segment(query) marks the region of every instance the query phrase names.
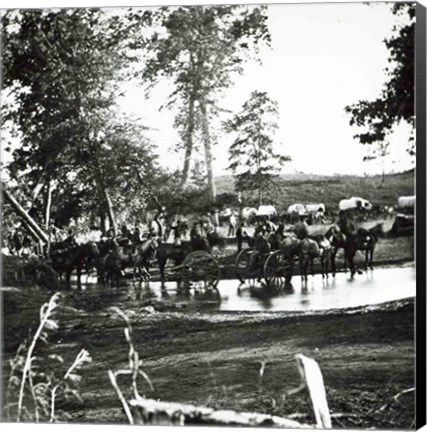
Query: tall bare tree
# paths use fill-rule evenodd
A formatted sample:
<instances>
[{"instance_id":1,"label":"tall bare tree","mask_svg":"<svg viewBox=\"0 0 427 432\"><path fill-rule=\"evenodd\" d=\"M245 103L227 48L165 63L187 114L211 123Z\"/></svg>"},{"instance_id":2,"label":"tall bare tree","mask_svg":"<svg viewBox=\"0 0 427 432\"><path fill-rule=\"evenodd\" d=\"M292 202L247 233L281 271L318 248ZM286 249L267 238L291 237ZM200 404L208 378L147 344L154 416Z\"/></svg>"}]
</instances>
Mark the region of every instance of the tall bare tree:
<instances>
[{"instance_id":1,"label":"tall bare tree","mask_svg":"<svg viewBox=\"0 0 427 432\"><path fill-rule=\"evenodd\" d=\"M217 105L218 97L222 91L231 85L233 73L241 73L243 62L251 56L257 53L260 42L270 42L265 7L227 6L198 6L194 7L171 7L163 8L153 14L153 20L150 24L155 30L145 40L145 46L148 51L148 58L141 73L143 81L157 82L163 77L171 77L176 88L169 98L169 104L178 108L180 119L181 133L184 143L185 154L181 185L185 184L189 176L191 159L194 149L195 132L200 129L203 143L210 195L213 201L216 194L213 169L212 133L210 129L210 116Z\"/></svg>"}]
</instances>

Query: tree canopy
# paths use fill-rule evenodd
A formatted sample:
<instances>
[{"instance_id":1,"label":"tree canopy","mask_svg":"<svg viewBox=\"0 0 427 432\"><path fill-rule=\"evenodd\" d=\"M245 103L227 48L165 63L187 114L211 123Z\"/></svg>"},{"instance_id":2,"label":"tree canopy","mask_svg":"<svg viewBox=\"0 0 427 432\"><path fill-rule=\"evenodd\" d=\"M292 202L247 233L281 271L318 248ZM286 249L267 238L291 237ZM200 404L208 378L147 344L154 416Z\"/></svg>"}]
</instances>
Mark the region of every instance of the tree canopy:
<instances>
[{"instance_id":1,"label":"tree canopy","mask_svg":"<svg viewBox=\"0 0 427 432\"><path fill-rule=\"evenodd\" d=\"M81 202L91 202L98 206L98 212L107 211L114 226L112 200L119 204L124 195L118 186L130 182L130 174L134 176L133 186L143 183L141 176L152 174L153 170L146 167L154 158L143 135L144 131L123 121L119 124L114 119L118 118L116 100L120 92L119 85L124 76L125 67L132 59L126 47L129 40L123 35L126 22L113 15L98 9L62 9L54 10L9 11L3 16L3 41L4 88L9 97L2 111L5 127L11 123L19 133L20 145L13 150L13 159L8 168L13 179L36 188L38 183L48 185L53 179L57 184L57 191L66 191L71 200L61 201L59 193L54 196L54 206L64 222L82 212ZM74 196L78 198L73 207Z\"/></svg>"},{"instance_id":2,"label":"tree canopy","mask_svg":"<svg viewBox=\"0 0 427 432\"><path fill-rule=\"evenodd\" d=\"M389 66L385 71L387 79L379 97L372 101L363 100L353 105L348 106L344 109L350 116L350 124L360 127L363 131L354 136L363 144L370 145L383 142L396 124L403 121L414 127L415 122L414 101L415 89L414 84L415 30L415 3L397 3L393 5L393 13L405 23L394 26L394 35L384 41L389 52ZM410 155L415 155L414 141L413 136L409 139L407 149Z\"/></svg>"}]
</instances>

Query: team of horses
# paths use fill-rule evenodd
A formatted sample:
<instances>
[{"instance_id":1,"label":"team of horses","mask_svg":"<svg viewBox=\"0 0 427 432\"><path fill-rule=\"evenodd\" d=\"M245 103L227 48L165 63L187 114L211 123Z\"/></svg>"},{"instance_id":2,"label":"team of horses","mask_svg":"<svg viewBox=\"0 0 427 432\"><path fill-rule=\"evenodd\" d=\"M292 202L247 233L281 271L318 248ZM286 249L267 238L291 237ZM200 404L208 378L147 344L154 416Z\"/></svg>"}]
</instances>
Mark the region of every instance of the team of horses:
<instances>
[{"instance_id":1,"label":"team of horses","mask_svg":"<svg viewBox=\"0 0 427 432\"><path fill-rule=\"evenodd\" d=\"M309 269L314 276L314 261L319 259L322 278L329 277L329 270L334 277L337 271L336 258L339 251L343 250L344 268L350 270L352 278L356 273L361 273L354 261L357 251L365 252L364 269L373 268L373 258L376 245L380 237L384 236L383 224L380 223L369 229L355 226L351 219L344 217L331 226L324 234L309 235L308 225L302 221L296 223L291 230L285 231L283 223L273 232L268 235L271 250L280 250L285 257L290 266L290 277L292 277L295 261L299 262L301 278L307 282ZM245 238L249 246L255 246L257 231L263 229L262 224L256 229L253 239L246 234Z\"/></svg>"},{"instance_id":2,"label":"team of horses","mask_svg":"<svg viewBox=\"0 0 427 432\"><path fill-rule=\"evenodd\" d=\"M119 286L124 270L128 267L132 267L134 276L138 276L142 279L149 277L149 263L159 245L155 238L150 238L135 244L120 244L120 242L109 238L97 242L92 241L82 244L78 244L71 239L52 244L49 253L49 260L52 267L58 274L61 286L64 282L68 289L70 285L71 274L75 271L77 279L77 287L81 290L81 277L83 272L88 275L96 271L99 282L105 285L114 285Z\"/></svg>"},{"instance_id":3,"label":"team of horses","mask_svg":"<svg viewBox=\"0 0 427 432\"><path fill-rule=\"evenodd\" d=\"M166 279L165 269L168 262L173 261L175 267L179 267L189 253L200 250L210 252L213 246L222 244L223 240L214 232L192 237L189 241L182 241L178 244L167 243L155 236L149 236L136 242L125 239L106 238L98 242L78 244L71 239L51 245L49 257L52 268L58 273L61 284L70 287L71 274L75 271L77 278L77 287L81 290L81 277L83 273L87 274L96 273L99 282L107 286L119 286L126 268L132 268L133 277L142 281L150 279L150 265L156 259L160 273L160 279L163 285ZM312 236L308 234L307 226L303 222L295 224L293 232L285 232L282 224L269 236L273 249L281 250L291 264L291 275L293 262L298 258L302 280L307 280L309 271L314 275L314 261L319 259L322 277L328 277L330 270L334 277L337 271L336 258L339 249L343 250L345 268L349 268L352 276L361 272L357 267L354 260L357 251L365 251L364 269L372 268L375 247L380 237L384 235L382 224L377 224L372 229L357 228L350 219L344 218L331 226L325 233ZM255 242L253 238L245 237L249 244Z\"/></svg>"},{"instance_id":4,"label":"team of horses","mask_svg":"<svg viewBox=\"0 0 427 432\"><path fill-rule=\"evenodd\" d=\"M159 266L161 282L163 286L166 279L165 269L168 262L173 261L175 267L179 267L183 262L186 256L193 251L204 251L211 252L213 247L222 244L222 240L214 233L207 233L203 235L193 235L189 241L182 241L178 244L164 242L157 235L150 235L145 238L135 242L125 238L120 239L106 238L98 242L93 241L83 244L78 244L71 239L52 244L50 248L49 258L51 266L58 273L60 284L70 288L71 273L75 272L77 279L77 288L81 289L81 277L83 273L88 275L95 272L100 283L106 286L120 286L122 278L127 268L131 268L134 280L145 281L151 279L150 268L151 264L155 259Z\"/></svg>"}]
</instances>

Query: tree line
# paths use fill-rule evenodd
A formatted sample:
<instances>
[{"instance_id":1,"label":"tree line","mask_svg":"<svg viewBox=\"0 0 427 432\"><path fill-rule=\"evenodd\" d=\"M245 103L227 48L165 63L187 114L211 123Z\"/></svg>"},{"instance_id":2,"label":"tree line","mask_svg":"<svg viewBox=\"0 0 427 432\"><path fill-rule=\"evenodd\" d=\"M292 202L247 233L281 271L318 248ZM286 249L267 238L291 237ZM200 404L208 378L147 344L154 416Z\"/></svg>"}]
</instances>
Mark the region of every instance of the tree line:
<instances>
[{"instance_id":1,"label":"tree line","mask_svg":"<svg viewBox=\"0 0 427 432\"><path fill-rule=\"evenodd\" d=\"M9 178L6 185L42 225L48 228L52 220L59 226L67 226L72 218L87 216L89 224L117 230L117 214L125 214L134 220L158 202L166 203L172 211L192 210L195 202L208 206L233 203L235 196L217 196L213 169L213 148L216 142L215 120L226 115L219 101L250 59L259 60L260 47L271 45L266 6L199 6L195 7L177 7L113 9L8 10L2 16L2 51L3 81L2 128L4 136L3 144L14 156L6 168ZM234 137L229 153L230 170L234 175L236 191L257 191L258 204L274 193L279 170L290 158L274 148L280 142L275 134L279 113L277 103L266 93L254 90L239 112L222 122L222 132ZM176 148L184 154L183 165L172 172L162 168L156 154L156 145L148 139L149 124L141 125L121 113L117 102L124 82L135 78L148 94L156 85L166 79L172 82L173 91L164 102L165 109L173 109L180 138ZM371 127L377 104L363 101L347 109L354 124ZM389 43L392 60L406 67L409 60L399 52L401 44L391 39ZM384 94L386 100L391 99L393 84L400 92L401 80L394 79ZM385 130L395 121L390 107L381 127ZM396 38L407 38L409 45L400 49L404 53L411 50L410 35L400 30ZM360 134L362 144L382 141L377 132L373 139ZM395 115L395 119L412 119L409 108ZM403 79L409 72L402 66L394 76L403 75ZM203 155L203 164L193 162L197 153ZM140 102L143 114L145 100ZM394 13L403 13L403 6Z\"/></svg>"}]
</instances>

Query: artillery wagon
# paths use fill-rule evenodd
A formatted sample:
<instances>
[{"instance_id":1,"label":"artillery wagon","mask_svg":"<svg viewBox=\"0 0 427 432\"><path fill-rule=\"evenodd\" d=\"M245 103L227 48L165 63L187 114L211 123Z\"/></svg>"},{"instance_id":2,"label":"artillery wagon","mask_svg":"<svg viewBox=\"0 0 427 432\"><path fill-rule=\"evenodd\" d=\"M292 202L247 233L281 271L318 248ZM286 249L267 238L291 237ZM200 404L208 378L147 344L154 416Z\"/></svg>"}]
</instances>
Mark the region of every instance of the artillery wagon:
<instances>
[{"instance_id":1,"label":"artillery wagon","mask_svg":"<svg viewBox=\"0 0 427 432\"><path fill-rule=\"evenodd\" d=\"M273 250L267 253L261 253L254 259L255 248L249 247L242 250L237 256L235 266L238 279L250 287L253 287L264 281L267 287L277 290L283 289L291 281L294 262L293 259L286 255L280 250Z\"/></svg>"},{"instance_id":2,"label":"artillery wagon","mask_svg":"<svg viewBox=\"0 0 427 432\"><path fill-rule=\"evenodd\" d=\"M218 261L210 252L201 250L195 250L186 255L182 263L174 266L171 270L171 276L174 276L177 281L182 283L185 290L192 288L199 290L216 290L220 279L220 269Z\"/></svg>"},{"instance_id":3,"label":"artillery wagon","mask_svg":"<svg viewBox=\"0 0 427 432\"><path fill-rule=\"evenodd\" d=\"M179 287L182 283L185 290L192 288L196 290L217 290L217 286L219 282L221 274L219 263L215 256L210 252L213 245L212 239L201 238L188 241L183 241L178 245L167 243L161 243L157 250L157 261L159 266L160 278L163 285L166 280L177 280Z\"/></svg>"}]
</instances>

